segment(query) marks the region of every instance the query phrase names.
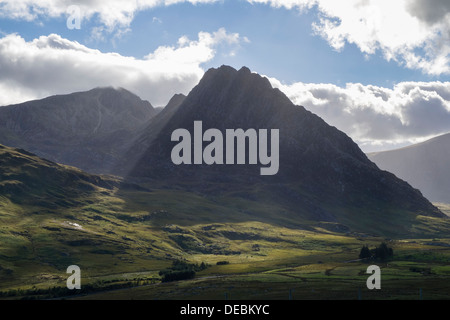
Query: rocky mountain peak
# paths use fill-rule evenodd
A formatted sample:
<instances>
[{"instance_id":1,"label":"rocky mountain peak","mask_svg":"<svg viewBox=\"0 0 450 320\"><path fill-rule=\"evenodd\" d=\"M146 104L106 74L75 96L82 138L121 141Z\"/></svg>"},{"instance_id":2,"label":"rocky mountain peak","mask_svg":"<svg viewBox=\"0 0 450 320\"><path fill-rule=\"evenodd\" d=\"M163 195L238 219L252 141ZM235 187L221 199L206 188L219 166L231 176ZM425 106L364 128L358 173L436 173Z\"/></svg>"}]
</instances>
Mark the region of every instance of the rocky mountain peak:
<instances>
[{"instance_id":1,"label":"rocky mountain peak","mask_svg":"<svg viewBox=\"0 0 450 320\"><path fill-rule=\"evenodd\" d=\"M260 190L261 196L253 196L261 201L266 201L264 194L267 192L294 209L301 206L315 217L334 220L337 211L363 206L366 213L375 211L375 207L380 206L424 213L430 215L443 215L416 190L390 173L382 171L370 161L351 138L301 106L296 106L279 90L272 88L268 80L244 67L239 70L226 66L215 69L210 69L174 112L155 117L150 125L153 129L143 133L143 138L133 150L141 150L134 161L126 160L134 166L127 169L128 178L145 177L159 181L164 181L209 193L220 183L222 191L241 190L247 188ZM182 128L194 136L194 125L195 121L202 121L203 131L213 128L223 132L228 129L275 129L279 130L279 171L273 176L260 177L260 166L245 164L173 164L171 158L171 151L177 143L170 140L174 130ZM324 208L334 208L333 213Z\"/></svg>"}]
</instances>

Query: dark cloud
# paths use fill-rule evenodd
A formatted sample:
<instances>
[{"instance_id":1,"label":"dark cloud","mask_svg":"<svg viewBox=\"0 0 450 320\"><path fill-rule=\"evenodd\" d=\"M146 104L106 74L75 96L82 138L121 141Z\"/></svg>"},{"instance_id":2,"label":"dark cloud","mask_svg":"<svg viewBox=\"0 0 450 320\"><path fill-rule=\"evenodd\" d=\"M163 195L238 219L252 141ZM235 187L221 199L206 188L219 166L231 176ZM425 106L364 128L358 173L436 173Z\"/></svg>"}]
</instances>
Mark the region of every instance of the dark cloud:
<instances>
[{"instance_id":1,"label":"dark cloud","mask_svg":"<svg viewBox=\"0 0 450 320\"><path fill-rule=\"evenodd\" d=\"M407 5L407 9L411 15L415 16L427 24L432 25L442 22L445 19L449 19L446 16L450 14L450 0L408 0Z\"/></svg>"}]
</instances>

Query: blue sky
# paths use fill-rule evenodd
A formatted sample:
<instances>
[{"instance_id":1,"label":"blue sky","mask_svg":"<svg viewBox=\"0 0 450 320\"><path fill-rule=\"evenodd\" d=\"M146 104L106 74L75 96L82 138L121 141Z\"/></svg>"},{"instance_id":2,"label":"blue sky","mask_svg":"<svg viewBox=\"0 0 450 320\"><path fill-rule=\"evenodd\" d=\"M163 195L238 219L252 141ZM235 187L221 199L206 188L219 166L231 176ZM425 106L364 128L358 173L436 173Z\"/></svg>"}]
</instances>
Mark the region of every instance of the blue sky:
<instances>
[{"instance_id":1,"label":"blue sky","mask_svg":"<svg viewBox=\"0 0 450 320\"><path fill-rule=\"evenodd\" d=\"M0 106L54 94L73 92L106 85L123 86L155 105L164 105L173 94L180 92L187 94L207 69L225 64L238 68L246 65L253 71L270 78L273 85L283 90L294 103L301 104L351 136L367 151L372 151L402 146L450 131L450 6L443 0L431 8L424 0L400 0L394 3L382 0L347 0L341 1L319 0L199 0L155 1L82 1L50 0L46 1L2 0L0 4L0 72ZM66 22L69 16L67 9L71 4L79 7L82 19L80 29L68 29ZM424 111L430 113L430 119L445 118L438 123L422 119Z\"/></svg>"},{"instance_id":2,"label":"blue sky","mask_svg":"<svg viewBox=\"0 0 450 320\"><path fill-rule=\"evenodd\" d=\"M212 32L224 27L230 33L236 32L248 38L251 43L243 44L234 57L230 56L225 48L210 61L202 65L205 69L226 64L238 68L245 66L260 73L270 75L288 83L297 81L318 83L322 82L340 85L350 82L356 82L390 87L394 84L403 81L414 81L449 80L449 75L432 76L419 71L405 68L392 61L388 62L378 54L371 55L368 59L354 44L349 44L341 51L336 51L322 38L314 33L310 25L317 20L318 13L316 9L305 12L283 8L274 8L269 5L259 5L234 0L208 4L195 5L188 3L158 7L138 12L129 27L130 31L118 39L114 33L105 33L102 39L92 39L91 31L99 24L95 18L83 21L80 30L66 28L66 15L55 18L44 17L30 22L4 18L0 20L0 30L4 33L18 33L25 39L29 41L42 35L56 33L67 39L73 40L104 52L116 52L122 55L141 58L162 45L174 45L181 36L187 36L191 39L195 39L199 31Z\"/></svg>"}]
</instances>

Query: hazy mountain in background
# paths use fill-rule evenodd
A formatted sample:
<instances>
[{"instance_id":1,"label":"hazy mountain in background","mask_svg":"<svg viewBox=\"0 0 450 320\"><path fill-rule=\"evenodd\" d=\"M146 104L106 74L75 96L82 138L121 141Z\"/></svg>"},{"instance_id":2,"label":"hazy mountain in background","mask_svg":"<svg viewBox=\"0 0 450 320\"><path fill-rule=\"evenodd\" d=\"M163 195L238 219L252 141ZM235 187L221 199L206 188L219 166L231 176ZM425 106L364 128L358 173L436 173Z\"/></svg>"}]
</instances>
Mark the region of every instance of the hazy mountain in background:
<instances>
[{"instance_id":1,"label":"hazy mountain in background","mask_svg":"<svg viewBox=\"0 0 450 320\"><path fill-rule=\"evenodd\" d=\"M378 169L350 138L301 106L295 106L281 91L272 88L268 80L243 68L238 71L230 67L223 66L217 69L208 70L200 82L180 104L164 110L151 120L147 127L117 168L119 174L130 179L148 177L155 183L163 183L172 187L183 188L216 197L236 197L254 201L259 204L276 205L278 211L272 213L289 212L314 220L337 221L348 225L357 220L375 224L381 221L394 224L399 223L395 217L419 214L434 216L444 216L420 192L390 173ZM259 172L261 165L174 165L171 160L171 150L178 142L171 142L171 134L175 129L186 128L194 137L193 126L195 120L203 121L203 131L209 128L217 128L224 133L226 129L280 129L280 162L278 175L262 177Z\"/></svg>"},{"instance_id":2,"label":"hazy mountain in background","mask_svg":"<svg viewBox=\"0 0 450 320\"><path fill-rule=\"evenodd\" d=\"M406 180L414 187L419 189L430 201L450 203L450 171L449 167L450 151L450 134L446 134L427 141L404 148L383 152L369 153L368 157L382 169L393 173L400 178Z\"/></svg>"},{"instance_id":3,"label":"hazy mountain in background","mask_svg":"<svg viewBox=\"0 0 450 320\"><path fill-rule=\"evenodd\" d=\"M72 165L90 172L101 173L109 172L118 157L122 155L136 136L138 131L157 113L150 103L142 100L132 93L122 88L107 87L93 89L86 92L79 92L66 95L58 95L39 100L31 101L15 105L0 107L0 143L9 146L22 148L52 161Z\"/></svg>"}]
</instances>

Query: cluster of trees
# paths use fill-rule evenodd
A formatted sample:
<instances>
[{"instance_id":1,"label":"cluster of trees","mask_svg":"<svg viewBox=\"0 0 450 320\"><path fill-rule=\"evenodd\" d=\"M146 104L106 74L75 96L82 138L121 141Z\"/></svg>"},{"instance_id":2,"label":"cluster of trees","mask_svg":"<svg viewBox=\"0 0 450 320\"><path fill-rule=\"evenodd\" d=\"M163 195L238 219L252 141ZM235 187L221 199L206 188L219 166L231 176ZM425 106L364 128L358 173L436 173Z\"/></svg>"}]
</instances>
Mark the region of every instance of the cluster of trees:
<instances>
[{"instance_id":1,"label":"cluster of trees","mask_svg":"<svg viewBox=\"0 0 450 320\"><path fill-rule=\"evenodd\" d=\"M209 266L203 262L200 265L196 264L190 264L184 261L174 260L170 268L166 269L160 271L159 274L162 278L162 282L166 282L182 280L191 279L195 277L196 272L206 269Z\"/></svg>"},{"instance_id":2,"label":"cluster of trees","mask_svg":"<svg viewBox=\"0 0 450 320\"><path fill-rule=\"evenodd\" d=\"M393 249L388 247L386 243L383 242L377 247L373 249L369 249L368 246L363 246L360 252L359 257L360 259L373 260L385 261L393 257Z\"/></svg>"}]
</instances>

